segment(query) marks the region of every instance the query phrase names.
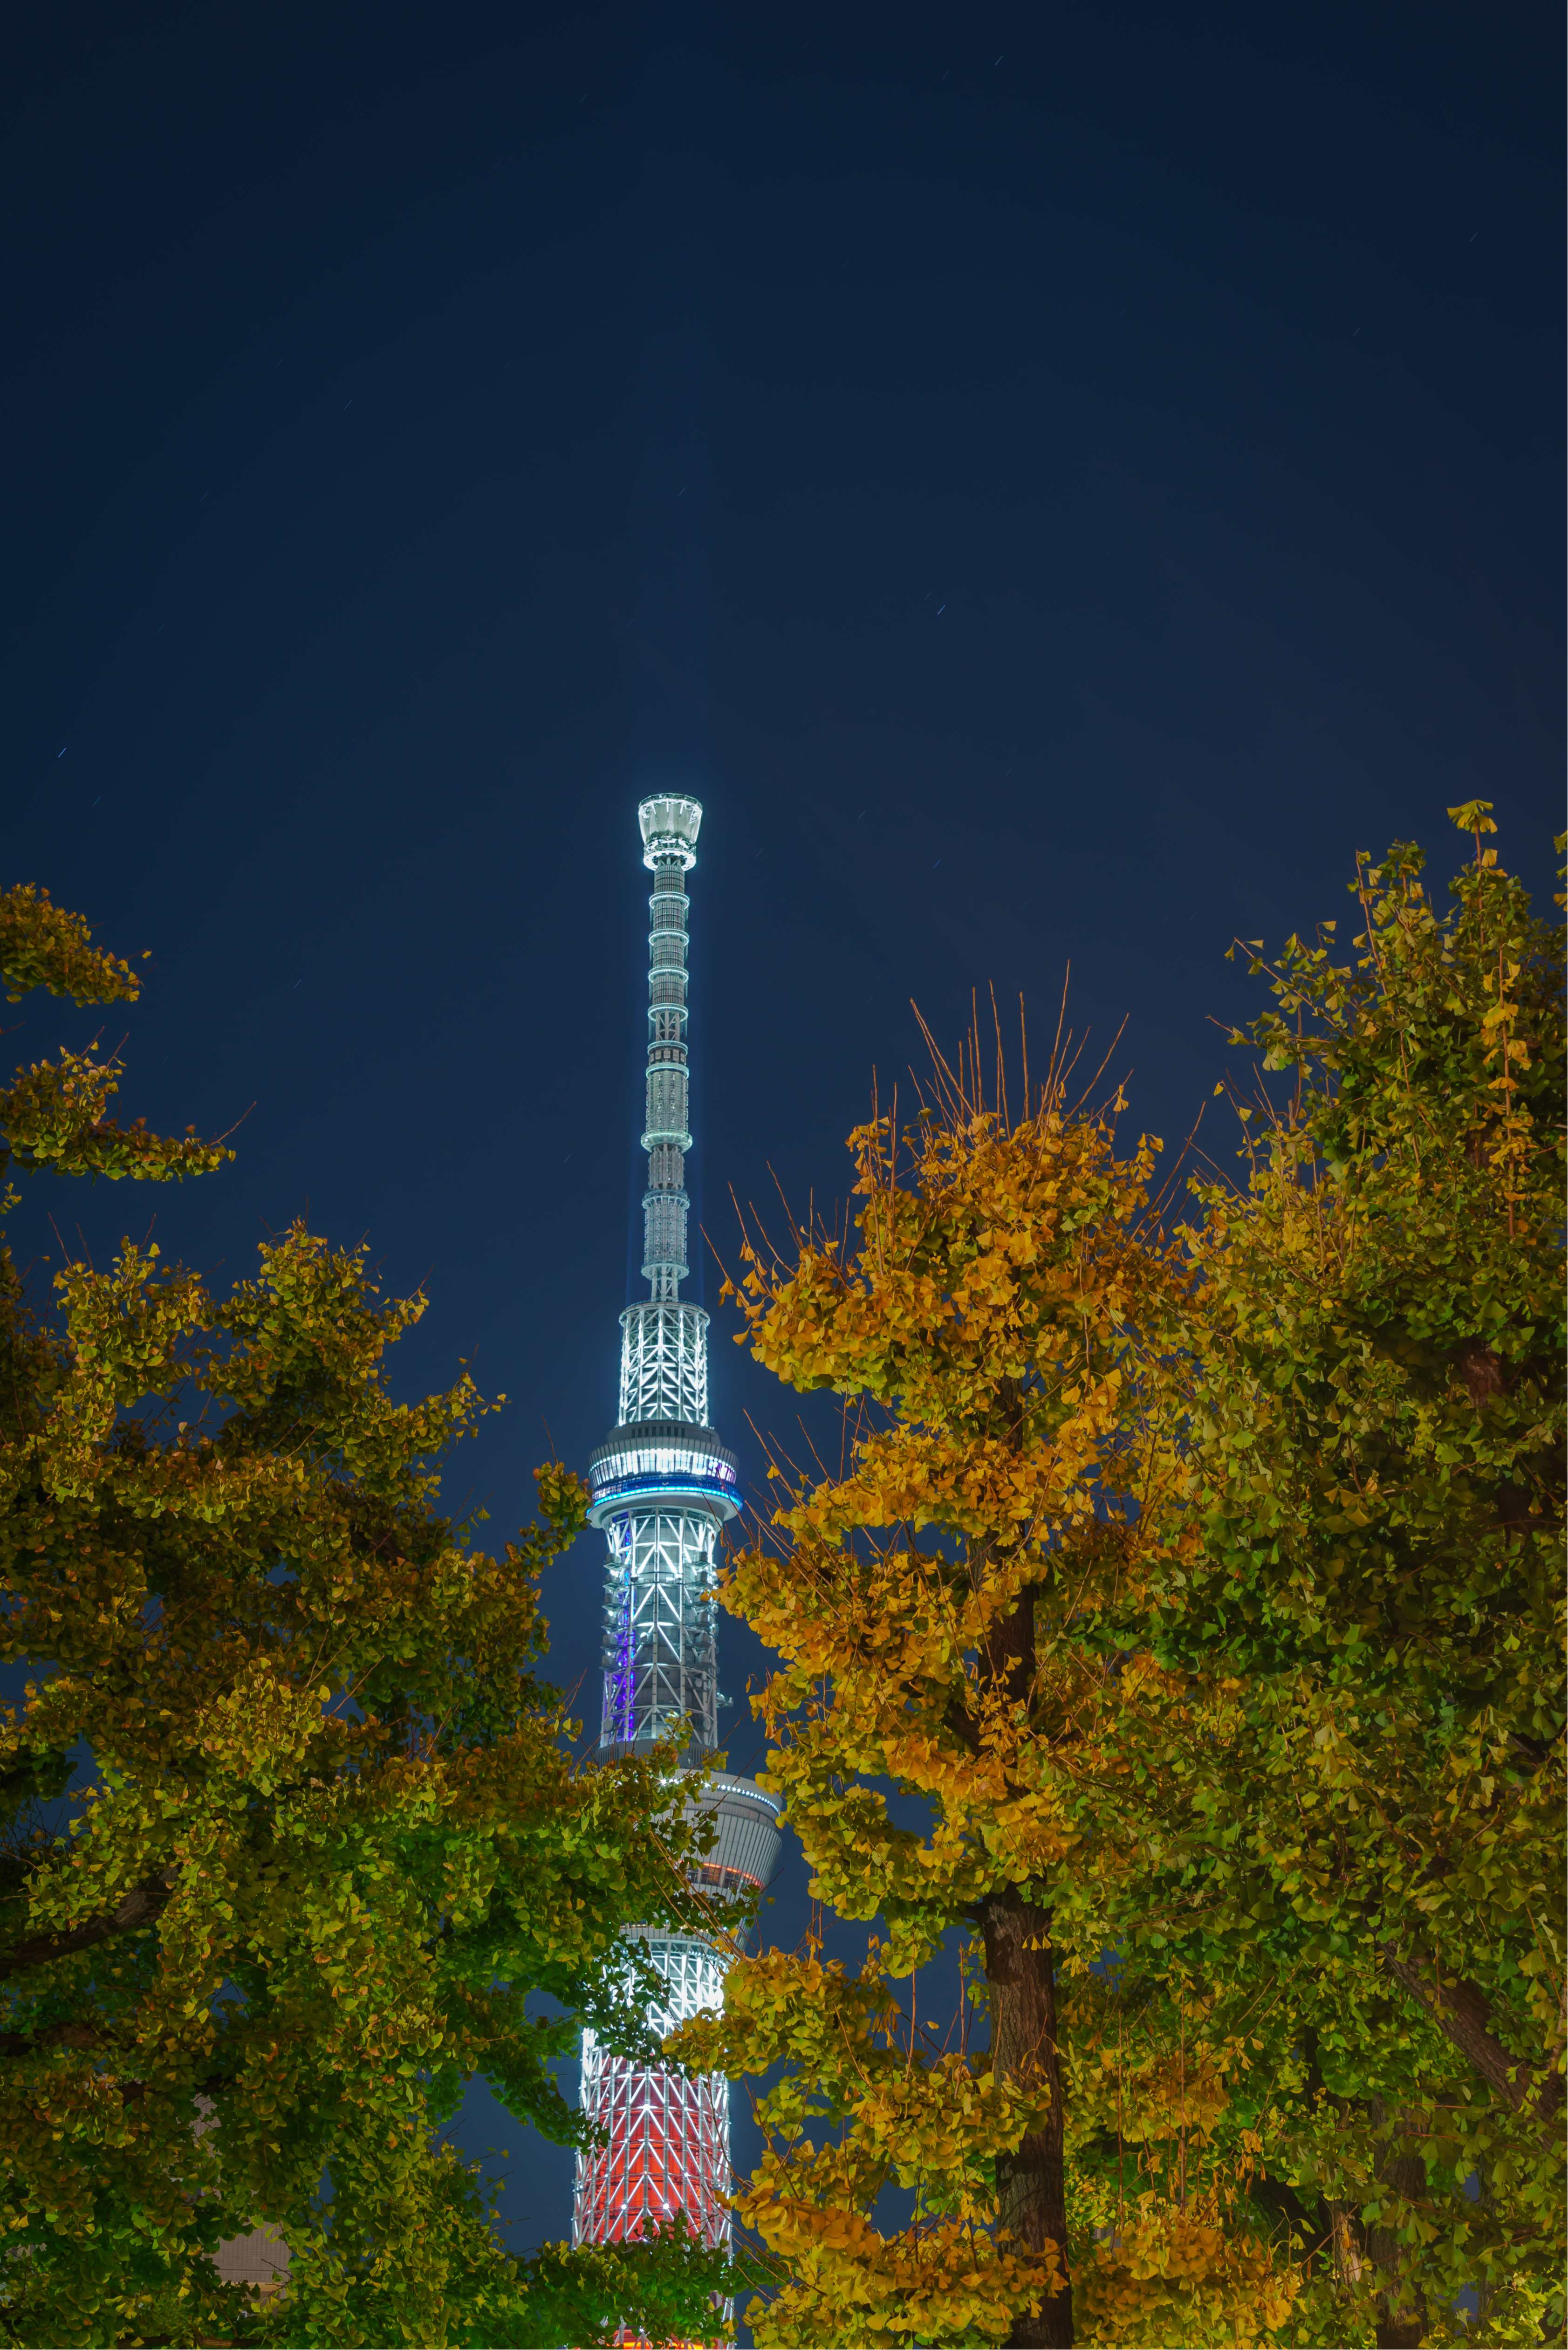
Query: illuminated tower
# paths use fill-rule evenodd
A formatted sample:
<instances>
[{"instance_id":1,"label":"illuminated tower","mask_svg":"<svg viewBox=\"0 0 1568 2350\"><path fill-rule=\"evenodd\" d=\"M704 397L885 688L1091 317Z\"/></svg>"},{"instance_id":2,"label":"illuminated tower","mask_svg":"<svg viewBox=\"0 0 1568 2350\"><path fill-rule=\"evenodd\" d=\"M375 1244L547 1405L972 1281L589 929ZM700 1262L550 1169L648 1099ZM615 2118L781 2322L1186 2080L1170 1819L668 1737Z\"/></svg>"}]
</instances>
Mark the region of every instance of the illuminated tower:
<instances>
[{"instance_id":1,"label":"illuminated tower","mask_svg":"<svg viewBox=\"0 0 1568 2350\"><path fill-rule=\"evenodd\" d=\"M645 1749L686 1724L691 1764L705 1762L719 1743L713 1587L717 1530L741 1508L735 1459L708 1425L707 1314L679 1295L689 1270L685 1158L690 1151L686 873L692 868L702 810L695 799L661 793L639 806L644 864L652 872L644 1148L649 1158L643 1207L643 1269L650 1295L622 1313L618 1424L590 1458L591 1520L608 1538L601 1752L607 1757ZM577 2157L573 2241L591 2244L638 2236L646 2225L683 2211L694 2233L712 2247L728 2239L729 2217L718 2199L729 2188L729 2084L720 2075L691 2080L663 2066L642 2067L598 2047L591 2029L583 2035L581 2110L607 2131L607 2144ZM765 1886L778 1853L777 1804L746 1779L716 1773L696 1801L717 1819L717 1839L699 1876L716 1893ZM643 1927L633 1929L666 1988L652 2024L660 2034L701 2009L722 2006L724 1958L706 1939Z\"/></svg>"}]
</instances>

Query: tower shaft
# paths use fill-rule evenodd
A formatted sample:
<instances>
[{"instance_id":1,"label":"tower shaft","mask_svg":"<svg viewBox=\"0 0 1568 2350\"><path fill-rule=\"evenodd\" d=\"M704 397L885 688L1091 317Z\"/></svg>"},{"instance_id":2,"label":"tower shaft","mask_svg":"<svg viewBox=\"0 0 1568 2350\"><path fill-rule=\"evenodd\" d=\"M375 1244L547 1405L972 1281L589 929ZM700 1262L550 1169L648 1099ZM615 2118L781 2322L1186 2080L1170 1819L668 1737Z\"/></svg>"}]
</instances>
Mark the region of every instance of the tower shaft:
<instances>
[{"instance_id":1,"label":"tower shaft","mask_svg":"<svg viewBox=\"0 0 1568 2350\"><path fill-rule=\"evenodd\" d=\"M591 1520L607 1538L600 1755L607 1760L680 1736L687 1742L689 1802L715 1819L716 1841L698 1879L719 1893L764 1886L778 1855L777 1804L747 1780L708 1769L719 1740L714 1592L719 1530L741 1507L735 1459L708 1424L707 1314L679 1295L689 1273L686 1158L692 1148L688 1050L688 893L702 810L694 799L659 794L639 806L644 863L651 872L648 1029L642 1142L649 1162L642 1208L643 1272L649 1294L622 1312L618 1422L590 1459ZM722 2076L693 2078L664 2065L639 2066L600 2048L591 2030L583 2036L581 2108L606 2133L600 2147L578 2155L573 2240L580 2244L626 2240L682 2211L695 2234L713 2247L729 2239L729 2089ZM643 1927L632 1929L664 1985L649 2023L657 2035L722 2001L726 1953L708 1939Z\"/></svg>"}]
</instances>

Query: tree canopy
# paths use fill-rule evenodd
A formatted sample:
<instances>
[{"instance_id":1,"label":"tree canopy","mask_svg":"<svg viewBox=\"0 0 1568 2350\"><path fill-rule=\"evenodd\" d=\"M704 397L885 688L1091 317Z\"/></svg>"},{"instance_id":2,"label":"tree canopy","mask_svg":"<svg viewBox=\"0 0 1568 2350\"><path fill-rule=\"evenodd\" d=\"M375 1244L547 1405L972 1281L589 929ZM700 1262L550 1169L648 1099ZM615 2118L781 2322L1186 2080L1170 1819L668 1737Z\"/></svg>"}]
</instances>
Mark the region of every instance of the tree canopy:
<instances>
[{"instance_id":1,"label":"tree canopy","mask_svg":"<svg viewBox=\"0 0 1568 2350\"><path fill-rule=\"evenodd\" d=\"M982 1082L978 1036L906 1127L881 1116L853 1134L856 1210L841 1229L747 1239L737 1292L754 1353L789 1383L848 1398L843 1470L774 1462L784 1489L767 1536L733 1561L723 1595L782 1659L755 1708L779 1742L769 1765L825 1900L846 1920L881 1921L858 1969L826 1958L820 1938L735 1966L722 2022L698 2021L676 2043L692 2059L781 2074L760 2106L769 2146L737 2204L786 2268L784 2289L750 2312L760 2343L1527 2343L1560 2329L1562 2025L1562 943L1487 847L1488 810L1454 810L1476 851L1439 909L1407 846L1355 874L1361 925L1346 958L1332 924L1251 963L1275 1000L1247 1036L1265 1066L1241 1113L1242 1178L1194 1173L1185 1219L1149 1199L1158 1145L1119 1150L1118 1114L1071 1107L1060 1062L1008 1112L1004 1081ZM974 1987L944 2045L917 1977L957 1940ZM905 2189L905 2223L878 2225L878 2197Z\"/></svg>"},{"instance_id":2,"label":"tree canopy","mask_svg":"<svg viewBox=\"0 0 1568 2350\"><path fill-rule=\"evenodd\" d=\"M585 1523L585 1489L556 1464L539 1470L540 1522L493 1555L437 1507L440 1462L489 1409L469 1376L412 1404L393 1398L386 1357L425 1303L381 1294L365 1260L296 1226L262 1248L257 1274L226 1292L130 1241L106 1269L68 1262L53 1274L54 1307L35 1309L11 1254L0 1255L0 1543L4 1543L4 1656L32 1676L1 1717L0 2121L7 2149L0 2325L15 2342L594 2343L628 2319L659 2339L700 2326L728 2270L688 2240L514 2259L499 2242L487 2189L440 2135L471 2078L483 2076L511 2113L566 2145L580 2130L550 2071L587 2019L614 2046L640 2045L619 1928L633 1919L690 1923L689 1825L670 1815L658 1758L580 1768L558 1695L541 1679L540 1575ZM162 1179L211 1171L226 1148L112 1121L119 1063L85 1051L22 1069L0 1103L10 1170ZM135 998L137 977L39 890L0 898L0 972L14 1000L34 986L88 1003ZM262 2300L218 2279L215 2247L260 2223L281 2230L290 2256L286 2293ZM553 2021L526 2012L531 1991L560 2003Z\"/></svg>"}]
</instances>

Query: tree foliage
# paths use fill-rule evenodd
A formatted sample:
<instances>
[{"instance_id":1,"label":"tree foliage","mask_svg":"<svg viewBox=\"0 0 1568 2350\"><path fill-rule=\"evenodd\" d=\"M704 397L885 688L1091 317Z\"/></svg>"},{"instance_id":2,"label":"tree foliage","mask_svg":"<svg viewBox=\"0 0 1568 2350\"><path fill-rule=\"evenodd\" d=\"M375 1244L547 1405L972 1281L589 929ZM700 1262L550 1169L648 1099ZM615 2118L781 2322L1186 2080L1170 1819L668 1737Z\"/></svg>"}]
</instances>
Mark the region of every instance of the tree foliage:
<instances>
[{"instance_id":1,"label":"tree foliage","mask_svg":"<svg viewBox=\"0 0 1568 2350\"><path fill-rule=\"evenodd\" d=\"M846 1918L888 1920L857 1980L810 1952L743 1963L732 1972L723 2026L689 2035L733 2064L778 2061L797 2028L815 2036L762 2107L774 2146L738 2206L794 2269L791 2282L755 2324L763 2340L831 2339L848 2322L866 2342L1073 2339L1069 2237L1094 2219L1068 2203L1079 2189L1063 2073L1063 2009L1113 1932L1106 1866L1085 1783L1105 1763L1106 1735L1153 1667L1118 1653L1116 1627L1142 1594L1173 1462L1150 1419L1146 1335L1168 1324L1181 1295L1175 1255L1150 1223L1147 1194L1157 1145L1118 1159L1111 1118L1068 1116L1064 1076L1054 1070L1015 1122L955 1079L906 1135L879 1117L852 1136L859 1207L849 1232L803 1238L792 1260L770 1264L751 1243L739 1294L759 1358L800 1388L831 1387L860 1399L845 1475L796 1481L774 1521L784 1538L737 1561L725 1595L785 1661L757 1703L779 1745L768 1766L815 1871L815 1890ZM897 2022L890 1986L919 1972L954 1929L972 1934L990 2038L981 2052L930 2053ZM894 2178L915 2195L911 2225L888 2238L869 2216L882 2187ZM894 1819L887 1783L926 1807L925 1834ZM773 2023L748 2025L766 1970ZM862 2020L824 2033L821 2014L844 2008ZM841 2125L837 2145L815 2145L816 2120Z\"/></svg>"},{"instance_id":2,"label":"tree foliage","mask_svg":"<svg viewBox=\"0 0 1568 2350\"><path fill-rule=\"evenodd\" d=\"M667 1815L658 1762L577 1768L558 1696L541 1680L540 1574L585 1523L585 1489L556 1465L538 1471L541 1522L493 1555L437 1509L438 1464L488 1409L469 1376L415 1404L393 1399L385 1358L425 1302L381 1295L364 1261L296 1227L261 1249L258 1273L226 1294L130 1241L107 1269L69 1263L55 1274L56 1312L33 1314L10 1256L0 1262L0 1540L5 1545L4 1653L33 1674L0 1721L6 1835L0 1858L0 2121L8 2151L0 2325L16 2342L583 2343L610 2339L623 2314L661 2337L700 2325L725 2265L680 2234L649 2246L515 2260L501 2247L486 2187L439 2137L471 2079L482 2074L512 2113L566 2145L580 2131L550 2072L587 2017L611 2043L634 2047L618 1928L632 1919L685 1920L688 1826ZM0 1106L13 1167L160 1177L206 1171L228 1152L108 1120L117 1064L68 1055L23 1072ZM93 950L83 924L25 889L0 899L0 968L14 996L36 984L88 1003L135 995L129 967ZM217 2279L215 2247L263 2222L281 2230L292 2255L286 2293L262 2303ZM561 2003L554 2021L526 2012L531 1990Z\"/></svg>"},{"instance_id":3,"label":"tree foliage","mask_svg":"<svg viewBox=\"0 0 1568 2350\"><path fill-rule=\"evenodd\" d=\"M880 1118L853 1135L858 1205L845 1232L797 1233L781 1256L750 1238L738 1292L754 1352L790 1383L850 1397L843 1473L790 1471L769 1540L734 1562L725 1594L783 1659L756 1706L780 1742L771 1765L825 1899L845 1918L885 1921L857 1974L808 1946L734 1968L722 2023L692 2027L681 2045L735 2068L784 2067L761 2108L770 2147L738 2204L788 2268L787 2287L753 2315L759 2341L1298 2343L1533 2342L1560 2325L1562 2027L1562 951L1489 849L1481 805L1455 812L1477 850L1439 910L1407 847L1356 869L1361 931L1344 959L1331 926L1253 965L1275 995L1250 1038L1276 1073L1241 1109L1244 1180L1196 1179L1188 1222L1150 1211L1153 1143L1120 1156L1110 1114L1069 1113L1058 1069L1012 1119L970 1052L905 1136ZM928 2028L915 1974L956 1936L978 1989L955 2050ZM891 2181L913 2199L906 2227L879 2229L873 2207Z\"/></svg>"},{"instance_id":4,"label":"tree foliage","mask_svg":"<svg viewBox=\"0 0 1568 2350\"><path fill-rule=\"evenodd\" d=\"M1359 865L1354 887L1363 923L1346 961L1330 926L1265 964L1275 1004L1251 1033L1270 1068L1292 1074L1293 1097L1252 1152L1246 1192L1202 1184L1189 1239L1201 1316L1189 1493L1205 1537L1188 1577L1163 1596L1155 1638L1161 1658L1216 1688L1225 1774L1168 1815L1165 1876L1239 1969L1281 1967L1299 1984L1332 2132L1303 2127L1295 2169L1319 2237L1341 2210L1350 2271L1382 2340L1441 2340L1460 2285L1479 2293L1493 2340L1536 2339L1543 2308L1556 2327L1563 2081L1562 1241L1563 1043L1562 942L1484 844L1495 827L1482 802L1451 811L1476 844L1443 911L1432 904L1414 847Z\"/></svg>"}]
</instances>

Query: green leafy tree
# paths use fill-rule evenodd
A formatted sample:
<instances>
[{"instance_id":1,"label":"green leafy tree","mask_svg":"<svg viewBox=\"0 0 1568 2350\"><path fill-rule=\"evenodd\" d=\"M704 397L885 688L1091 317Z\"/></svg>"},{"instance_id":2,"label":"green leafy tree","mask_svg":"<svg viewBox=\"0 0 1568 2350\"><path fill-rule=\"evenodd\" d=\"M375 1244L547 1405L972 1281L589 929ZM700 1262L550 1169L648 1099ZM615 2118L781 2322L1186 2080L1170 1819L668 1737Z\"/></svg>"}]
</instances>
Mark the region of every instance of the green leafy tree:
<instances>
[{"instance_id":1,"label":"green leafy tree","mask_svg":"<svg viewBox=\"0 0 1568 2350\"><path fill-rule=\"evenodd\" d=\"M774 1951L732 1970L722 2023L693 2026L680 2044L734 2068L784 2067L761 2110L773 2142L739 2203L787 2267L787 2288L753 2317L760 2340L1399 2344L1552 2339L1560 2326L1562 2024L1562 946L1485 847L1486 808L1456 811L1477 847L1445 911L1429 902L1413 849L1357 870L1364 928L1347 962L1326 931L1267 966L1278 1004L1252 1035L1288 1091L1243 1105L1245 1180L1197 1184L1199 1216L1168 1239L1147 1211L1147 1150L1119 1159L1106 1121L1066 1118L1051 1087L1012 1124L968 1069L899 1159L885 1121L855 1135L859 1206L850 1232L749 1251L740 1293L755 1353L794 1384L852 1396L844 1472L789 1478L774 1535L735 1563L725 1594L784 1659L758 1706L781 1742L771 1767L826 1898L846 1918L888 1921L858 1972ZM929 2035L911 1977L948 1928L967 1933L981 2014L956 2051ZM872 2217L889 2180L913 2191L914 2220L895 2235ZM886 1784L928 1805L929 1834L894 1827Z\"/></svg>"},{"instance_id":2,"label":"green leafy tree","mask_svg":"<svg viewBox=\"0 0 1568 2350\"><path fill-rule=\"evenodd\" d=\"M1489 2340L1534 2340L1559 2329L1563 2058L1563 940L1496 860L1486 802L1450 811L1476 846L1444 909L1433 903L1411 846L1356 871L1361 929L1346 959L1330 924L1271 963L1251 952L1277 1003L1250 1034L1270 1069L1293 1075L1289 1106L1239 1105L1256 1138L1245 1190L1202 1183L1189 1243L1197 1295L1189 1503L1202 1519L1202 1547L1161 1595L1153 1647L1172 1673L1203 1678L1224 1769L1186 1775L1151 1829L1161 1894L1190 1962L1241 1981L1272 1973L1296 2006L1309 2094L1277 2158L1299 2199L1300 2239L1337 2250L1347 2304L1385 2345L1448 2339L1460 2287L1480 2295Z\"/></svg>"},{"instance_id":3,"label":"green leafy tree","mask_svg":"<svg viewBox=\"0 0 1568 2350\"><path fill-rule=\"evenodd\" d=\"M516 2261L502 2249L484 2185L439 2136L471 2079L483 2075L512 2113L564 2144L579 2131L551 2075L586 2018L614 2045L637 2046L619 1927L634 1918L689 1922L691 1827L670 1816L657 1762L578 1768L557 1694L540 1680L539 1575L585 1523L585 1490L557 1466L537 1471L542 1522L493 1556L436 1509L438 1462L487 1410L469 1377L416 1404L392 1399L384 1358L424 1302L382 1296L364 1263L296 1227L262 1249L259 1273L227 1294L130 1242L105 1271L70 1263L55 1274L56 1311L33 1313L10 1255L0 1256L0 1539L5 1548L4 1655L35 1675L0 1719L5 1835L0 1853L0 2127L6 2147L0 2324L14 2342L578 2343L609 2340L623 2316L659 2338L702 2328L729 2270L689 2239ZM22 1069L0 1105L10 1168L159 1179L208 1171L224 1148L113 1123L118 1064L86 1052ZM14 999L36 985L87 1003L134 998L136 977L39 891L0 898L0 967ZM218 2280L215 2248L260 2224L280 2230L291 2255L286 2290L263 2300ZM562 2003L556 2021L524 2012L531 1990Z\"/></svg>"}]
</instances>

